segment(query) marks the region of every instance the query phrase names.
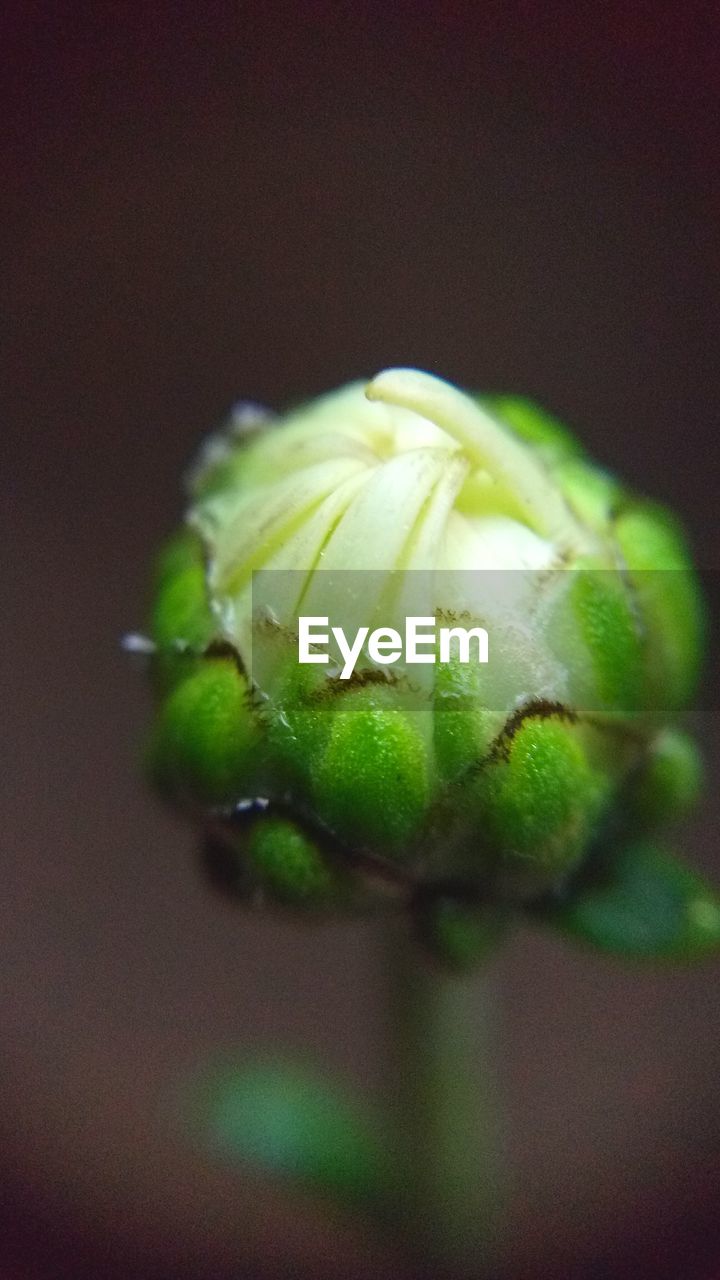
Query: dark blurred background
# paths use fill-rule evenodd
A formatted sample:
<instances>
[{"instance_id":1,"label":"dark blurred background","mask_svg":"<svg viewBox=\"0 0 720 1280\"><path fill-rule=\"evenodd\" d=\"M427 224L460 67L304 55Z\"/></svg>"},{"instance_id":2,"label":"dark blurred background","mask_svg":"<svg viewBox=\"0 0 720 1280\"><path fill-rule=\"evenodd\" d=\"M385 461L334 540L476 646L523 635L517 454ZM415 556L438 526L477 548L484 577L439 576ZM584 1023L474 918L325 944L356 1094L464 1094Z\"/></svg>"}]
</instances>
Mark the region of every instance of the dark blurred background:
<instances>
[{"instance_id":1,"label":"dark blurred background","mask_svg":"<svg viewBox=\"0 0 720 1280\"><path fill-rule=\"evenodd\" d=\"M411 1265L325 1206L215 1164L178 1135L171 1107L179 1083L219 1049L240 1054L273 1044L310 1053L372 1095L383 1083L381 954L372 928L334 926L311 932L244 915L209 892L196 869L192 835L156 805L140 779L137 759L150 707L142 674L118 652L118 636L143 624L149 554L180 514L179 475L201 437L239 396L279 405L396 363L420 366L473 388L529 392L577 427L599 460L681 511L706 569L718 569L718 109L718 19L714 4L567 6L440 3L189 6L177 4L8 4L0 14L3 164L2 617L4 860L1 937L0 1280L44 1280L48 1277L228 1277L246 1274L405 1275ZM635 972L530 934L515 939L495 964L499 1074L506 1094L509 1185L504 1269L508 1277L717 1277L720 1273L719 963L684 972ZM680 837L689 858L719 877L716 702L709 693L699 715L712 778L703 810Z\"/></svg>"}]
</instances>

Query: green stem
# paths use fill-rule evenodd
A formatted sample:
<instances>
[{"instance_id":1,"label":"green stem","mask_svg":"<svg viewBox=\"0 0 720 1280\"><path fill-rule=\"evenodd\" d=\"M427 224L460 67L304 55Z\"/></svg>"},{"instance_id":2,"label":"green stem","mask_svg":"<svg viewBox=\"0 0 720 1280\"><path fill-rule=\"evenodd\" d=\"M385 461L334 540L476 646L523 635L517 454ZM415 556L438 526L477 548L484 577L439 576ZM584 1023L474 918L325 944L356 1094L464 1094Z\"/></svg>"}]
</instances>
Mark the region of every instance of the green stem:
<instances>
[{"instance_id":1,"label":"green stem","mask_svg":"<svg viewBox=\"0 0 720 1280\"><path fill-rule=\"evenodd\" d=\"M406 931L396 926L390 933L387 960L391 1051L389 1105L404 1185L402 1209L408 1233L422 1251L453 1266L454 1274L483 1275L492 1264L498 1228L500 1139L496 1091L493 1073L491 996L488 979L481 976L462 977L442 971L424 957Z\"/></svg>"}]
</instances>

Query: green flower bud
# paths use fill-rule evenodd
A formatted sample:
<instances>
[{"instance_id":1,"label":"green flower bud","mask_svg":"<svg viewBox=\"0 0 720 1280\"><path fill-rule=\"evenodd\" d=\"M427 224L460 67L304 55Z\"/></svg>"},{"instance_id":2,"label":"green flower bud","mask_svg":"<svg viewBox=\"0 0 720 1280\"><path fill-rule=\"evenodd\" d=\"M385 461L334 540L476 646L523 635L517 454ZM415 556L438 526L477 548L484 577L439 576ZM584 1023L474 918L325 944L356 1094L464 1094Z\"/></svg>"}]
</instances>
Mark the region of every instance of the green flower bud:
<instances>
[{"instance_id":1,"label":"green flower bud","mask_svg":"<svg viewBox=\"0 0 720 1280\"><path fill-rule=\"evenodd\" d=\"M150 626L160 707L151 752L152 773L167 795L193 813L229 851L235 884L282 906L342 911L400 906L414 911L427 945L458 966L482 951L508 913L566 896L607 843L651 826L685 808L697 775L692 749L671 724L695 689L703 640L702 602L685 544L670 516L634 498L586 457L566 427L519 396L470 396L428 374L397 368L310 402L262 428L212 438L192 473L185 531L162 556ZM427 615L449 629L470 622L492 646L487 666L433 640L421 665L372 647L368 631L384 630L384 644L408 617ZM347 668L317 651L304 666L300 659L300 618L341 618L348 634L368 628Z\"/></svg>"}]
</instances>

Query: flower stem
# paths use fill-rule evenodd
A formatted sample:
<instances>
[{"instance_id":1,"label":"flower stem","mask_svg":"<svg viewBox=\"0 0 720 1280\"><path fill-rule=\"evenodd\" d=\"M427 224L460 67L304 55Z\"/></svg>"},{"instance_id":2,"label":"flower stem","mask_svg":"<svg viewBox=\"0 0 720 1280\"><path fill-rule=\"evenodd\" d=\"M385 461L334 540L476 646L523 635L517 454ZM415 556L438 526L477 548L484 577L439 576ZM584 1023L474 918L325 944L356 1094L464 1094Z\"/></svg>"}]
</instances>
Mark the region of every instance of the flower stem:
<instances>
[{"instance_id":1,"label":"flower stem","mask_svg":"<svg viewBox=\"0 0 720 1280\"><path fill-rule=\"evenodd\" d=\"M434 1266L446 1261L455 1274L480 1276L490 1270L496 1245L501 1192L499 1163L500 1129L493 1068L491 995L488 979L475 973L470 977L447 974L424 957L406 931L397 926L389 932L387 962L390 1031L389 1116L395 1136L404 1190L400 1206L408 1235Z\"/></svg>"}]
</instances>

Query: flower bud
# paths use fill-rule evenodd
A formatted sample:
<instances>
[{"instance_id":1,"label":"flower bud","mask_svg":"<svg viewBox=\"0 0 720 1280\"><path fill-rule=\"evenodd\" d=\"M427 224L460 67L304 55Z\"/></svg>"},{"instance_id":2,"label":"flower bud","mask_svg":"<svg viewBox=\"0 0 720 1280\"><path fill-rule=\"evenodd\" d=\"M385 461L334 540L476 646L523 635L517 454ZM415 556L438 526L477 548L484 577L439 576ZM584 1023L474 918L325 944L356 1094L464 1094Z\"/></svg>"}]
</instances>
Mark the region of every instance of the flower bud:
<instances>
[{"instance_id":1,"label":"flower bud","mask_svg":"<svg viewBox=\"0 0 720 1280\"><path fill-rule=\"evenodd\" d=\"M154 673L161 702L151 753L153 773L166 794L196 816L237 862L237 882L265 901L325 912L408 906L436 941L481 916L486 937L488 915L566 892L601 844L683 805L661 795L672 791L672 758L695 759L671 726L694 692L702 643L703 609L683 537L666 512L635 498L585 456L566 428L520 397L474 397L418 370L392 369L311 402L250 433L235 429L212 439L192 472L186 530L162 556L151 623ZM411 618L463 627L490 651L487 665L431 635L413 667L409 650L387 656ZM353 658L336 662L312 643L302 664L300 619L342 621L342 636L368 631ZM443 914L432 915L434 893Z\"/></svg>"}]
</instances>

